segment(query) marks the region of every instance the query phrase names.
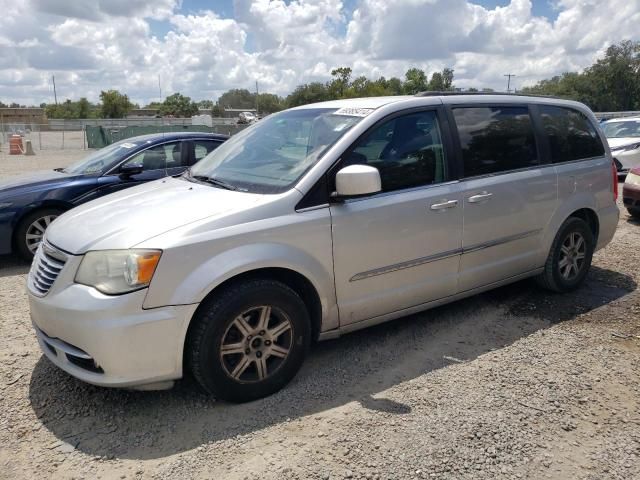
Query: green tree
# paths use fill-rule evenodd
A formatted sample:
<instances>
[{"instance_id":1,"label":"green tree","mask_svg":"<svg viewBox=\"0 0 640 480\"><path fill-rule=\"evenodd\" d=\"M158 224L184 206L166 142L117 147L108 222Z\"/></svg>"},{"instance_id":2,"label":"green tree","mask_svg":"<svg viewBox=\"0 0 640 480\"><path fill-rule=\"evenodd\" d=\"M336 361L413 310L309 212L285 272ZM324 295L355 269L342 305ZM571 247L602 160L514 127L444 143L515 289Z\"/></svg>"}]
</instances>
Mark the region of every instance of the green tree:
<instances>
[{"instance_id":1,"label":"green tree","mask_svg":"<svg viewBox=\"0 0 640 480\"><path fill-rule=\"evenodd\" d=\"M197 101L197 106L202 109L205 109L210 110L213 108L214 104L214 102L210 100L202 100L198 102Z\"/></svg>"},{"instance_id":2,"label":"green tree","mask_svg":"<svg viewBox=\"0 0 640 480\"><path fill-rule=\"evenodd\" d=\"M417 68L410 68L405 74L405 81L403 87L404 93L414 95L420 92L428 90L427 79L426 75L424 71Z\"/></svg>"},{"instance_id":3,"label":"green tree","mask_svg":"<svg viewBox=\"0 0 640 480\"><path fill-rule=\"evenodd\" d=\"M175 93L166 98L160 107L160 114L164 116L170 115L177 117L190 117L197 114L199 111L197 104L191 100L192 99L179 93Z\"/></svg>"},{"instance_id":4,"label":"green tree","mask_svg":"<svg viewBox=\"0 0 640 480\"><path fill-rule=\"evenodd\" d=\"M218 105L222 108L251 109L255 108L255 94L246 89L232 89L221 95L218 100Z\"/></svg>"},{"instance_id":5,"label":"green tree","mask_svg":"<svg viewBox=\"0 0 640 480\"><path fill-rule=\"evenodd\" d=\"M121 94L118 90L113 90L101 91L100 98L102 104L101 109L101 116L104 118L124 118L131 110L133 106L126 94Z\"/></svg>"},{"instance_id":6,"label":"green tree","mask_svg":"<svg viewBox=\"0 0 640 480\"><path fill-rule=\"evenodd\" d=\"M640 42L624 41L619 44L610 46L603 57L590 67L581 72L567 72L549 79L543 80L532 86L523 88L522 93L545 95L576 100L586 104L596 111L615 111L640 109Z\"/></svg>"},{"instance_id":7,"label":"green tree","mask_svg":"<svg viewBox=\"0 0 640 480\"><path fill-rule=\"evenodd\" d=\"M285 104L283 99L275 94L265 93L260 93L257 98L257 105L258 109L261 114L268 114L276 112L281 110L285 108Z\"/></svg>"},{"instance_id":8,"label":"green tree","mask_svg":"<svg viewBox=\"0 0 640 480\"><path fill-rule=\"evenodd\" d=\"M91 105L89 101L84 97L82 97L77 103L77 112L78 118L90 118L91 114Z\"/></svg>"},{"instance_id":9,"label":"green tree","mask_svg":"<svg viewBox=\"0 0 640 480\"><path fill-rule=\"evenodd\" d=\"M286 103L288 107L292 107L302 105L329 100L331 99L327 85L320 82L313 82L308 84L300 85L286 98Z\"/></svg>"},{"instance_id":10,"label":"green tree","mask_svg":"<svg viewBox=\"0 0 640 480\"><path fill-rule=\"evenodd\" d=\"M344 98L350 85L350 81L352 73L352 69L349 67L340 67L330 71L333 78L329 83L328 88L332 98Z\"/></svg>"}]
</instances>

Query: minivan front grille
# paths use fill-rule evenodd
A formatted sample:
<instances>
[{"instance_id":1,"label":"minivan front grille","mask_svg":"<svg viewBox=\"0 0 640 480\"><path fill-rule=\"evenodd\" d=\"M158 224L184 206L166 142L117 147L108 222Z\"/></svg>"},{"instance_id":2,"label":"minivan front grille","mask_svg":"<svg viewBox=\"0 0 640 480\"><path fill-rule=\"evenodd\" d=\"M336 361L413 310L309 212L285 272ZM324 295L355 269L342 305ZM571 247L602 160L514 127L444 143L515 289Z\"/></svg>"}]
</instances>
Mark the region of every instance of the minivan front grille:
<instances>
[{"instance_id":1,"label":"minivan front grille","mask_svg":"<svg viewBox=\"0 0 640 480\"><path fill-rule=\"evenodd\" d=\"M66 263L67 255L48 243L44 243L37 251L33 261L29 275L29 284L33 293L39 296L45 296L52 286Z\"/></svg>"}]
</instances>

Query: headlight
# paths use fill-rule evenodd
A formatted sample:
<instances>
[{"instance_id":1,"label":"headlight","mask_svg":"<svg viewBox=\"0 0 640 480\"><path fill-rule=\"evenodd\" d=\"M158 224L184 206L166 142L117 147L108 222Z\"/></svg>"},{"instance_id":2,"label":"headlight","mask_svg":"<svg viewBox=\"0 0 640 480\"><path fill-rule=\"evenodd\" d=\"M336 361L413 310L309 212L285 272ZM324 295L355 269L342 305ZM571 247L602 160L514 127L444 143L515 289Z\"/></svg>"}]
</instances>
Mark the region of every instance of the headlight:
<instances>
[{"instance_id":1,"label":"headlight","mask_svg":"<svg viewBox=\"0 0 640 480\"><path fill-rule=\"evenodd\" d=\"M105 294L121 294L145 288L150 284L162 252L158 250L105 250L87 252L82 260L75 277L75 282L93 287Z\"/></svg>"},{"instance_id":2,"label":"headlight","mask_svg":"<svg viewBox=\"0 0 640 480\"><path fill-rule=\"evenodd\" d=\"M636 185L640 185L640 175L630 172L626 175L625 183L630 184Z\"/></svg>"}]
</instances>

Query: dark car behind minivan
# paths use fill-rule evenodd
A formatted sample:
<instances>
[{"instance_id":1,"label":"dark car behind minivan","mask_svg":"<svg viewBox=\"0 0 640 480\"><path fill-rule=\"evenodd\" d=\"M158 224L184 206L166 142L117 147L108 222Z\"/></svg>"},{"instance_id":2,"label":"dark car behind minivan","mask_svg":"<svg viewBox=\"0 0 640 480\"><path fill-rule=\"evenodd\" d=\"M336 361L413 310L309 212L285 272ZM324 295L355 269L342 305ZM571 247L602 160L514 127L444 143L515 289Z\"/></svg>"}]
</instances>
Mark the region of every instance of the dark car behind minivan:
<instances>
[{"instance_id":1,"label":"dark car behind minivan","mask_svg":"<svg viewBox=\"0 0 640 480\"><path fill-rule=\"evenodd\" d=\"M212 151L229 137L225 135L202 133L181 132L144 135L123 140L93 152L83 159L67 167L21 175L0 181L0 254L16 252L26 259L32 258L49 224L62 213L80 204L120 190L164 177L178 175Z\"/></svg>"}]
</instances>

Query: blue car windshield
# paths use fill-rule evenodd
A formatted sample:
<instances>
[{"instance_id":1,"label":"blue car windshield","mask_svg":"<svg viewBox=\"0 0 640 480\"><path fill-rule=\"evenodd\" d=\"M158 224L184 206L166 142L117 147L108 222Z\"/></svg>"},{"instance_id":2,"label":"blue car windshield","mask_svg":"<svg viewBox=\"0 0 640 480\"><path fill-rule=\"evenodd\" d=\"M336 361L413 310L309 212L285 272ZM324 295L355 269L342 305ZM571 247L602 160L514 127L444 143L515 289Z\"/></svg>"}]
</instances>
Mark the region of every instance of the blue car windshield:
<instances>
[{"instance_id":1,"label":"blue car windshield","mask_svg":"<svg viewBox=\"0 0 640 480\"><path fill-rule=\"evenodd\" d=\"M111 166L115 162L127 156L128 152L130 152L140 144L124 140L98 150L97 150L81 160L63 169L62 172L78 175L92 175L102 173L106 168Z\"/></svg>"},{"instance_id":2,"label":"blue car windshield","mask_svg":"<svg viewBox=\"0 0 640 480\"><path fill-rule=\"evenodd\" d=\"M347 109L323 108L310 108L285 111L271 115L261 120L234 136L193 166L187 178L206 181L231 189L257 193L281 193L291 188L321 157L329 148L357 123L362 120L363 116Z\"/></svg>"}]
</instances>

